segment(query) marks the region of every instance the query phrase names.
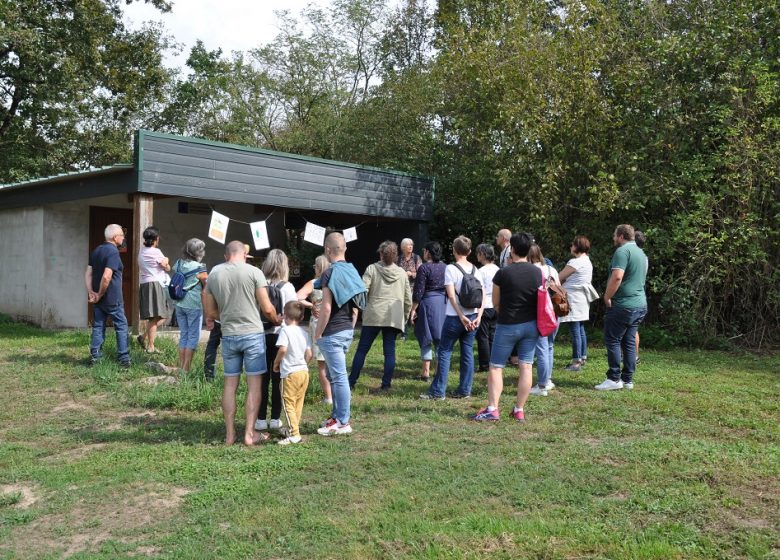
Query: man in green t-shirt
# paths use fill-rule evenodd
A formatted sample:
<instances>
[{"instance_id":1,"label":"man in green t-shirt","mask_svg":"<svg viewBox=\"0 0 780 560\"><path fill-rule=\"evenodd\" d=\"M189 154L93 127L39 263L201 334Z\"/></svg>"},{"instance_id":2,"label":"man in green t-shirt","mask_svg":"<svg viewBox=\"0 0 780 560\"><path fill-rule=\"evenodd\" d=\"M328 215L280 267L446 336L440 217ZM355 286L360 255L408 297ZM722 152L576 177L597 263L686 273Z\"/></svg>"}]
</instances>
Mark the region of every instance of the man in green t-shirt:
<instances>
[{"instance_id":1,"label":"man in green t-shirt","mask_svg":"<svg viewBox=\"0 0 780 560\"><path fill-rule=\"evenodd\" d=\"M236 439L235 425L236 405L236 393L243 368L246 374L247 392L245 408L246 418L244 441L245 445L254 445L269 439L268 433L256 433L254 427L260 400L261 376L267 372L264 331L261 312L275 325L282 323L268 294L266 278L260 270L246 263L247 250L241 241L231 241L225 248L225 262L214 269L208 279L203 295L203 303L208 331L213 329L216 319L221 321L224 374L222 406L226 427L225 444L232 445Z\"/></svg>"},{"instance_id":2,"label":"man in green t-shirt","mask_svg":"<svg viewBox=\"0 0 780 560\"><path fill-rule=\"evenodd\" d=\"M608 364L607 379L594 387L598 390L633 389L633 377L636 367L636 351L635 340L637 329L647 313L647 303L644 289L647 271L647 257L634 241L635 231L631 225L623 224L614 229L613 239L616 249L610 265L610 274L603 298L607 309L604 320L604 342L607 350ZM623 366L621 371L621 353Z\"/></svg>"}]
</instances>

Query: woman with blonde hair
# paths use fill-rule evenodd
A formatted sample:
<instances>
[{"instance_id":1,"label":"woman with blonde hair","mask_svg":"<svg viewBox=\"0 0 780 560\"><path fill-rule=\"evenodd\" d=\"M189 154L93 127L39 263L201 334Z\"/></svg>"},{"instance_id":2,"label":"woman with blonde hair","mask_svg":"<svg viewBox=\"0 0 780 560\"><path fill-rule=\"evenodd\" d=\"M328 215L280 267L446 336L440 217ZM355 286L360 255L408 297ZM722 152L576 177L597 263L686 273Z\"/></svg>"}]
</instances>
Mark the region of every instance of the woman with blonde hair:
<instances>
[{"instance_id":1,"label":"woman with blonde hair","mask_svg":"<svg viewBox=\"0 0 780 560\"><path fill-rule=\"evenodd\" d=\"M323 296L321 289L314 288L314 282L330 267L330 263L325 255L319 255L315 260L314 267L315 277L304 285L297 293L298 300L306 306L311 308L311 317L309 321L309 332L312 340L313 342L316 329ZM318 366L320 384L324 394L322 404L332 404L332 393L330 383L327 378L327 369L324 357L321 352L317 343L312 342L312 349L315 355Z\"/></svg>"},{"instance_id":2,"label":"woman with blonde hair","mask_svg":"<svg viewBox=\"0 0 780 560\"><path fill-rule=\"evenodd\" d=\"M273 372L273 366L277 353L276 345L281 327L268 324L265 329L265 334L267 374L262 376L261 383L261 399L255 429L260 431L268 429L277 430L281 428L281 420L282 404L280 372ZM295 289L289 281L289 265L287 255L279 249L271 249L262 265L262 271L268 283L269 289L273 286L278 289L281 295L281 308L283 309L288 301L297 301ZM267 422L267 414L269 391L269 384L271 392L271 422Z\"/></svg>"}]
</instances>

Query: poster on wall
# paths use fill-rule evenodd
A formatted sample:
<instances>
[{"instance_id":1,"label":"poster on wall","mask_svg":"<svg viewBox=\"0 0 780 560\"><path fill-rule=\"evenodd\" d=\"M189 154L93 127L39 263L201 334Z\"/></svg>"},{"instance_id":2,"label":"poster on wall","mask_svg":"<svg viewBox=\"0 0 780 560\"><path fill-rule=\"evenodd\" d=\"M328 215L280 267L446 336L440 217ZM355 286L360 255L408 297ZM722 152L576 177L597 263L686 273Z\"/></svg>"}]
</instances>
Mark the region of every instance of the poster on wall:
<instances>
[{"instance_id":1,"label":"poster on wall","mask_svg":"<svg viewBox=\"0 0 780 560\"><path fill-rule=\"evenodd\" d=\"M316 245L323 246L324 244L325 233L326 231L324 227L308 222L307 221L304 236L304 241L306 241Z\"/></svg>"},{"instance_id":2,"label":"poster on wall","mask_svg":"<svg viewBox=\"0 0 780 560\"><path fill-rule=\"evenodd\" d=\"M264 221L250 223L250 226L254 243L255 250L261 250L269 248L270 244L267 231L266 222Z\"/></svg>"},{"instance_id":3,"label":"poster on wall","mask_svg":"<svg viewBox=\"0 0 780 560\"><path fill-rule=\"evenodd\" d=\"M352 228L348 228L343 231L343 235L347 243L357 240L357 234L356 227L350 227Z\"/></svg>"},{"instance_id":4,"label":"poster on wall","mask_svg":"<svg viewBox=\"0 0 780 560\"><path fill-rule=\"evenodd\" d=\"M220 243L225 244L227 235L227 230L229 223L229 218L213 210L210 224L208 237Z\"/></svg>"}]
</instances>

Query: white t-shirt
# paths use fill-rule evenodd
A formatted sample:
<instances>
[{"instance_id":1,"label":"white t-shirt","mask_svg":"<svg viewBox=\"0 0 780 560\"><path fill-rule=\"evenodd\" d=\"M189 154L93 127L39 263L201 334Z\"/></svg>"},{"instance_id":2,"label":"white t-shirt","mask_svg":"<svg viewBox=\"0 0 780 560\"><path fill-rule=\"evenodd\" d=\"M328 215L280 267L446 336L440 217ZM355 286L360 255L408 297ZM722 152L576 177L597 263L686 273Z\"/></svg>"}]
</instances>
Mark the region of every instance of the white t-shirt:
<instances>
[{"instance_id":1,"label":"white t-shirt","mask_svg":"<svg viewBox=\"0 0 780 560\"><path fill-rule=\"evenodd\" d=\"M492 294L493 290L493 284L492 280L499 268L498 266L492 263L488 263L479 269L479 276L483 286L484 293L486 297L484 308L493 308Z\"/></svg>"},{"instance_id":2,"label":"white t-shirt","mask_svg":"<svg viewBox=\"0 0 780 560\"><path fill-rule=\"evenodd\" d=\"M461 288L463 276L459 269L453 264L446 266L444 284L453 286L456 292L455 299L458 300L458 294ZM446 311L446 316L456 316L459 315L452 305L449 298L447 298ZM478 269L473 265L469 263L461 266L465 272L469 273L478 274ZM462 312L466 315L475 314L479 310L476 308L470 309L461 307Z\"/></svg>"},{"instance_id":3,"label":"white t-shirt","mask_svg":"<svg viewBox=\"0 0 780 560\"><path fill-rule=\"evenodd\" d=\"M559 275L557 271L554 267L545 264L533 263L542 270L543 276L550 284L550 279L554 279L555 283L560 284Z\"/></svg>"},{"instance_id":4,"label":"white t-shirt","mask_svg":"<svg viewBox=\"0 0 780 560\"><path fill-rule=\"evenodd\" d=\"M564 284L564 288L568 288L576 286L582 286L590 284L592 282L593 266L587 254L583 254L578 257L572 258L566 263L576 271L567 277Z\"/></svg>"},{"instance_id":5,"label":"white t-shirt","mask_svg":"<svg viewBox=\"0 0 780 560\"><path fill-rule=\"evenodd\" d=\"M280 366L280 377L285 378L291 374L300 371L309 369L305 357L305 352L307 348L311 348L311 342L308 334L302 327L296 326L285 325L281 327L276 345L277 347L286 346L286 352L282 359Z\"/></svg>"}]
</instances>

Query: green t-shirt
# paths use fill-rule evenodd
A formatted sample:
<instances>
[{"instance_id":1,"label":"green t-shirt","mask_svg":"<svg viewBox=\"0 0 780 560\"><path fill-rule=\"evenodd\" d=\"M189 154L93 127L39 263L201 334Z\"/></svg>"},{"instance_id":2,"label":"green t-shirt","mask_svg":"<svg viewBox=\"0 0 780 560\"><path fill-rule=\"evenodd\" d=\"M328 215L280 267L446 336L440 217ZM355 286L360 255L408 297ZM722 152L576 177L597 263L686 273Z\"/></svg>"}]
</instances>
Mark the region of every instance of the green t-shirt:
<instances>
[{"instance_id":1,"label":"green t-shirt","mask_svg":"<svg viewBox=\"0 0 780 560\"><path fill-rule=\"evenodd\" d=\"M222 332L223 336L233 336L258 333L262 334L264 330L256 298L256 288L267 287L267 281L263 273L257 268L245 263L223 263L213 269L208 279L206 289L214 298L218 307Z\"/></svg>"},{"instance_id":2,"label":"green t-shirt","mask_svg":"<svg viewBox=\"0 0 780 560\"><path fill-rule=\"evenodd\" d=\"M647 258L644 252L632 241L624 244L616 249L610 265L610 271L614 269L620 269L624 271L622 282L612 299L612 305L617 308L630 309L643 308L648 307L644 288L646 280L647 268Z\"/></svg>"}]
</instances>

